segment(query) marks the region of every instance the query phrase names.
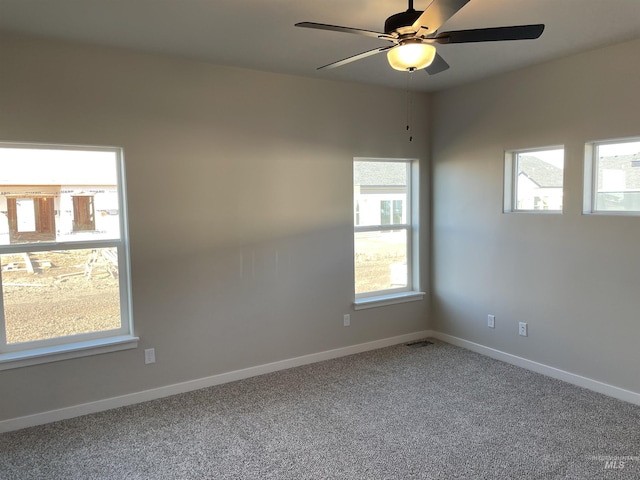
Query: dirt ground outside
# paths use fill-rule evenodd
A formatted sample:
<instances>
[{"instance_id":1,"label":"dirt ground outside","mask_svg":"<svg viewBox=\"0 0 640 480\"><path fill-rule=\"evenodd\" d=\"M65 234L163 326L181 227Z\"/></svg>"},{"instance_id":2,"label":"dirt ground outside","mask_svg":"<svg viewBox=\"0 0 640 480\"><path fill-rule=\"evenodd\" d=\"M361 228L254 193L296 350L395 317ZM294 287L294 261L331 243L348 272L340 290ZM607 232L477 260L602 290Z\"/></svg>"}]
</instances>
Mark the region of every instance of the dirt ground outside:
<instances>
[{"instance_id":1,"label":"dirt ground outside","mask_svg":"<svg viewBox=\"0 0 640 480\"><path fill-rule=\"evenodd\" d=\"M120 312L119 285L114 250L110 249L35 252L26 254L0 255L0 265L7 343L12 344L99 331L112 330L120 327Z\"/></svg>"},{"instance_id":2,"label":"dirt ground outside","mask_svg":"<svg viewBox=\"0 0 640 480\"><path fill-rule=\"evenodd\" d=\"M389 289L395 287L406 286L407 259L406 254L406 232L390 232L386 234L357 234L355 244L355 279L356 293L368 292Z\"/></svg>"}]
</instances>

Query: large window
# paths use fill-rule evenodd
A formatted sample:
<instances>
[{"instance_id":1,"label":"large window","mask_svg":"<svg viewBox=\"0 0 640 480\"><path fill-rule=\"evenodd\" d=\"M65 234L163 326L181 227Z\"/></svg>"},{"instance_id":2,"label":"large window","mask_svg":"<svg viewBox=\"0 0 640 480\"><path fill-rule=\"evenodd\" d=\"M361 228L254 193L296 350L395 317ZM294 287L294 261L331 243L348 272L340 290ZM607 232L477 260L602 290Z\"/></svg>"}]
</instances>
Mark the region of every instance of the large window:
<instances>
[{"instance_id":1,"label":"large window","mask_svg":"<svg viewBox=\"0 0 640 480\"><path fill-rule=\"evenodd\" d=\"M128 251L122 155L120 149L0 143L0 369L87 354L133 347L136 339L132 335L129 283Z\"/></svg>"},{"instance_id":2,"label":"large window","mask_svg":"<svg viewBox=\"0 0 640 480\"><path fill-rule=\"evenodd\" d=\"M408 160L364 159L357 158L354 162L354 251L355 289L356 305L372 305L378 300L386 302L393 298L407 298L418 289L417 246L417 162Z\"/></svg>"},{"instance_id":3,"label":"large window","mask_svg":"<svg viewBox=\"0 0 640 480\"><path fill-rule=\"evenodd\" d=\"M640 138L590 143L586 145L585 154L585 186L584 213L640 214Z\"/></svg>"},{"instance_id":4,"label":"large window","mask_svg":"<svg viewBox=\"0 0 640 480\"><path fill-rule=\"evenodd\" d=\"M541 149L506 151L505 159L504 212L562 212L563 204L564 156L564 147L552 147Z\"/></svg>"}]
</instances>

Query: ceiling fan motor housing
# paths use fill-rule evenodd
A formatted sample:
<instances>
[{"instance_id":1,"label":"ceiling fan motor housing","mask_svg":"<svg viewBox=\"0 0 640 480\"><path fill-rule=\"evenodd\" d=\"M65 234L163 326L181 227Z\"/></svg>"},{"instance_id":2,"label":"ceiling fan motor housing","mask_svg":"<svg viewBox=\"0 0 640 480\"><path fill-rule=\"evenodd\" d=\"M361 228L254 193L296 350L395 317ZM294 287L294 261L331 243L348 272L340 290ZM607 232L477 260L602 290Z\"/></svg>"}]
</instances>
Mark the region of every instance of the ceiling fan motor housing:
<instances>
[{"instance_id":1,"label":"ceiling fan motor housing","mask_svg":"<svg viewBox=\"0 0 640 480\"><path fill-rule=\"evenodd\" d=\"M386 34L390 34L396 31L407 27L411 27L416 20L420 17L423 11L411 10L395 14L386 19L384 27L384 31ZM403 33L402 31L397 33Z\"/></svg>"}]
</instances>

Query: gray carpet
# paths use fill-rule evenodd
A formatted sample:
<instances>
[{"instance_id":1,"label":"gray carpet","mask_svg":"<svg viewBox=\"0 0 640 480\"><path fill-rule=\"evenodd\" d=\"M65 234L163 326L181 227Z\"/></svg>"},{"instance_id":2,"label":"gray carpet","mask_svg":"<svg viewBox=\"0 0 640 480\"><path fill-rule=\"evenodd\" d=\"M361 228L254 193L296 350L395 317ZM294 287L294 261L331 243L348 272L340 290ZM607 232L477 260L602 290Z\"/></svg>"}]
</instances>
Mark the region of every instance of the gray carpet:
<instances>
[{"instance_id":1,"label":"gray carpet","mask_svg":"<svg viewBox=\"0 0 640 480\"><path fill-rule=\"evenodd\" d=\"M640 479L640 408L443 343L416 348L397 346L288 370L142 404L0 435L0 476L1 480L26 479L373 479L581 479Z\"/></svg>"}]
</instances>

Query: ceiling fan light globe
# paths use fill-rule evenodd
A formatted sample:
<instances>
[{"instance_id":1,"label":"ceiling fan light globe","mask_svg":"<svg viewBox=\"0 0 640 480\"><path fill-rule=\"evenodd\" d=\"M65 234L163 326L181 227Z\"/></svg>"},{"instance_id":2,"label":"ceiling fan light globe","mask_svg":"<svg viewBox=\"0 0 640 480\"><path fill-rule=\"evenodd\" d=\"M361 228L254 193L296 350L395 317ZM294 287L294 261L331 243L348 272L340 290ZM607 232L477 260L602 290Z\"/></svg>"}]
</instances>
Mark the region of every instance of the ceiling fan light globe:
<instances>
[{"instance_id":1,"label":"ceiling fan light globe","mask_svg":"<svg viewBox=\"0 0 640 480\"><path fill-rule=\"evenodd\" d=\"M399 71L403 71L426 68L433 62L436 52L436 48L432 45L421 43L405 43L391 49L387 52L387 58L391 67Z\"/></svg>"}]
</instances>

